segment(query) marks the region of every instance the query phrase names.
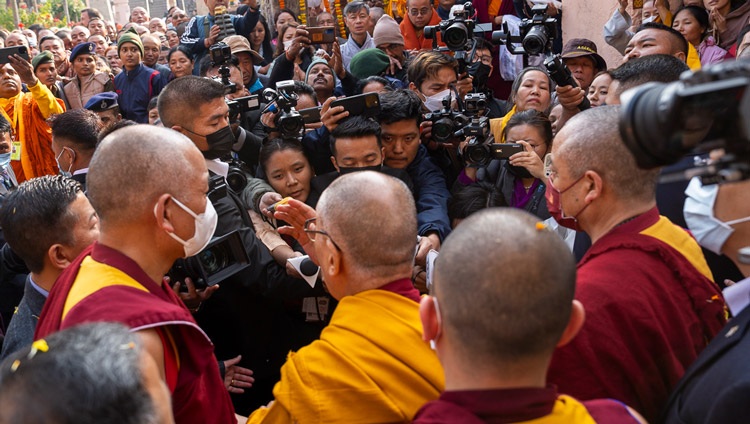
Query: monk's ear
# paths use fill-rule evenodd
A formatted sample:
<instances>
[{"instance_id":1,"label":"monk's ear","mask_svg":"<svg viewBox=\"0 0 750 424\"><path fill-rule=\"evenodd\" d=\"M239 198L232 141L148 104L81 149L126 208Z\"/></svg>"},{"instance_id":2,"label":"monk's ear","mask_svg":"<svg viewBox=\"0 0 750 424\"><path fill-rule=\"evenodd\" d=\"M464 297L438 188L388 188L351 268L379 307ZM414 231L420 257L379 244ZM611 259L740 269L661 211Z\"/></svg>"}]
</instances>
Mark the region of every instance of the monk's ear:
<instances>
[{"instance_id":1,"label":"monk's ear","mask_svg":"<svg viewBox=\"0 0 750 424\"><path fill-rule=\"evenodd\" d=\"M579 301L574 299L572 302L572 308L570 317L568 324L558 342L557 347L562 347L571 341L577 334L583 326L585 319L585 311L583 306Z\"/></svg>"},{"instance_id":2,"label":"monk's ear","mask_svg":"<svg viewBox=\"0 0 750 424\"><path fill-rule=\"evenodd\" d=\"M585 201L589 202L594 200L601 196L603 187L603 181L601 177L597 172L589 170L590 171L586 171L585 176L590 185L587 193L585 197Z\"/></svg>"},{"instance_id":3,"label":"monk's ear","mask_svg":"<svg viewBox=\"0 0 750 424\"><path fill-rule=\"evenodd\" d=\"M167 203L171 202L171 195L165 193L160 196L159 197L154 207L154 214L157 226L165 231L172 234L175 230L172 220L173 219L171 209L167 207Z\"/></svg>"},{"instance_id":4,"label":"monk's ear","mask_svg":"<svg viewBox=\"0 0 750 424\"><path fill-rule=\"evenodd\" d=\"M424 341L428 342L437 338L440 332L440 325L439 320L433 299L433 296L426 295L421 298L419 310L420 318L422 325L423 335L422 337Z\"/></svg>"}]
</instances>

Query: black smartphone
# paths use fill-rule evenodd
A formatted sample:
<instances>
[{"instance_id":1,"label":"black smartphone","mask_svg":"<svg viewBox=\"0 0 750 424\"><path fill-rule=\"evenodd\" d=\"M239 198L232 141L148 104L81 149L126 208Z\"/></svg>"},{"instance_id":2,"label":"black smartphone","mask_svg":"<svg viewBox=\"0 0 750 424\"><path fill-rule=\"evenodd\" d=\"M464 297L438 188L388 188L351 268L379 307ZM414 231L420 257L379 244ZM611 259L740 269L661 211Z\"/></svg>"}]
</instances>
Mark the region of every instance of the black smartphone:
<instances>
[{"instance_id":1,"label":"black smartphone","mask_svg":"<svg viewBox=\"0 0 750 424\"><path fill-rule=\"evenodd\" d=\"M330 26L331 27L310 27L306 29L308 32L310 40L314 44L328 44L333 43L336 39L335 31L334 27Z\"/></svg>"},{"instance_id":2,"label":"black smartphone","mask_svg":"<svg viewBox=\"0 0 750 424\"><path fill-rule=\"evenodd\" d=\"M310 124L317 123L321 121L321 108L320 106L314 107L303 109L298 111L303 118L305 124Z\"/></svg>"},{"instance_id":3,"label":"black smartphone","mask_svg":"<svg viewBox=\"0 0 750 424\"><path fill-rule=\"evenodd\" d=\"M359 95L347 97L333 101L330 107L343 106L345 110L349 112L349 116L355 116L376 117L380 111L379 94L372 92Z\"/></svg>"},{"instance_id":4,"label":"black smartphone","mask_svg":"<svg viewBox=\"0 0 750 424\"><path fill-rule=\"evenodd\" d=\"M491 145L493 157L499 159L507 159L513 155L520 152L524 152L524 146L519 143L495 143Z\"/></svg>"},{"instance_id":5,"label":"black smartphone","mask_svg":"<svg viewBox=\"0 0 750 424\"><path fill-rule=\"evenodd\" d=\"M12 55L18 55L25 59L25 60L30 61L28 49L26 46L14 46L0 49L0 65L2 65L10 63L9 57Z\"/></svg>"}]
</instances>

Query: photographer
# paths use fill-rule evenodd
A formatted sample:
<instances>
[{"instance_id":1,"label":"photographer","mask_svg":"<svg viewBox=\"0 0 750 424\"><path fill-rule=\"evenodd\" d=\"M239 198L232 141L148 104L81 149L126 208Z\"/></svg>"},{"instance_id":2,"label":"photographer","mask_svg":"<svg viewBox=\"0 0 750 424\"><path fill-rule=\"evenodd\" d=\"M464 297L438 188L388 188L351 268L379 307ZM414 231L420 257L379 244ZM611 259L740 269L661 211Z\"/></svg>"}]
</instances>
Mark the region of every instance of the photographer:
<instances>
[{"instance_id":1,"label":"photographer","mask_svg":"<svg viewBox=\"0 0 750 424\"><path fill-rule=\"evenodd\" d=\"M238 408L249 408L267 401L273 383L278 377L278 369L288 351L278 345L284 342L273 337L276 331L284 331L276 328L284 322L284 300L295 301L313 290L303 280L289 277L284 267L276 262L266 247L257 238L244 206L231 190L227 190L227 195L213 202L218 216L215 236L220 236L238 228L252 265L229 278L209 301L204 304L196 318L215 342L218 357L232 357L242 353L243 365L256 371L256 385L237 401ZM230 153L234 140L228 122L228 107L224 99L224 85L210 79L188 76L175 80L166 87L159 99L159 112L164 125L186 135L204 155L206 164L213 175L227 176L228 165L218 160Z\"/></svg>"},{"instance_id":2,"label":"photographer","mask_svg":"<svg viewBox=\"0 0 750 424\"><path fill-rule=\"evenodd\" d=\"M514 154L507 159L494 159L484 168L479 169L473 164L468 164L454 189L480 181L486 181L492 183L502 194L507 205L525 210L544 220L550 217L544 197L546 186L546 177L544 171L543 157L550 151L552 143L552 133L551 124L545 113L532 109L514 114L510 119L504 129L503 135L506 143L519 143L524 147L524 151Z\"/></svg>"},{"instance_id":3,"label":"photographer","mask_svg":"<svg viewBox=\"0 0 750 424\"><path fill-rule=\"evenodd\" d=\"M474 86L474 92L480 93L484 93L487 100L487 106L488 110L486 116L490 118L501 118L507 113L511 106L505 101L494 97L493 90L486 85L494 70L492 63L493 56L495 52L494 46L483 38L475 37L476 47L472 63L469 67L468 72L472 77L472 81Z\"/></svg>"}]
</instances>

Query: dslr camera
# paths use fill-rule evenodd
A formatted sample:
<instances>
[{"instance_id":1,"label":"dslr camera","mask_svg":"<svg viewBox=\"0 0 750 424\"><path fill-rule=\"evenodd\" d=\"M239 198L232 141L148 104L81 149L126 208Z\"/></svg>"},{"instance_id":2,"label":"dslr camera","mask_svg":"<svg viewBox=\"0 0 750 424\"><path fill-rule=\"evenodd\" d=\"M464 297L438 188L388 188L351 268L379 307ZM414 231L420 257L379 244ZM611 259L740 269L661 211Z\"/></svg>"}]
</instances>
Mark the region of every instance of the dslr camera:
<instances>
[{"instance_id":1,"label":"dslr camera","mask_svg":"<svg viewBox=\"0 0 750 424\"><path fill-rule=\"evenodd\" d=\"M424 115L424 119L432 122L432 138L439 142L446 142L457 136L457 132L470 121L463 113L451 109L452 93L442 99L443 108L439 111L430 112Z\"/></svg>"},{"instance_id":2,"label":"dslr camera","mask_svg":"<svg viewBox=\"0 0 750 424\"><path fill-rule=\"evenodd\" d=\"M226 64L227 62L231 60L231 48L225 43L219 42L209 47L209 55L214 66L219 66L219 77L213 78L224 85L225 89L225 94L230 94L236 92L237 89L235 84L229 80L230 71Z\"/></svg>"},{"instance_id":3,"label":"dslr camera","mask_svg":"<svg viewBox=\"0 0 750 424\"><path fill-rule=\"evenodd\" d=\"M280 111L275 120L276 129L278 128L283 138L292 138L296 139L300 137L304 130L304 119L295 108L299 97L295 90L295 85L293 80L291 80L277 82L275 90L268 88L263 91L264 98L270 103L275 102L276 106L276 110L274 110L272 104L268 109L272 111Z\"/></svg>"},{"instance_id":4,"label":"dslr camera","mask_svg":"<svg viewBox=\"0 0 750 424\"><path fill-rule=\"evenodd\" d=\"M719 148L724 149L724 155L714 162L698 161L692 168L662 177L663 182L684 180L697 176L706 184L740 181L750 178L750 60L714 64L697 72L685 71L678 82L667 83L649 83L627 91L621 96L622 106L619 125L620 133L628 149L632 152L639 167L647 169L673 164L689 153L703 154Z\"/></svg>"},{"instance_id":5,"label":"dslr camera","mask_svg":"<svg viewBox=\"0 0 750 424\"><path fill-rule=\"evenodd\" d=\"M433 39L433 44L436 48L437 40L436 34L440 32L442 40L451 51L465 51L468 41L472 39L475 23L473 19L474 13L474 8L472 2L467 2L462 5L454 5L450 10L449 20L445 21L441 21L438 25L424 27L424 36L428 39Z\"/></svg>"}]
</instances>

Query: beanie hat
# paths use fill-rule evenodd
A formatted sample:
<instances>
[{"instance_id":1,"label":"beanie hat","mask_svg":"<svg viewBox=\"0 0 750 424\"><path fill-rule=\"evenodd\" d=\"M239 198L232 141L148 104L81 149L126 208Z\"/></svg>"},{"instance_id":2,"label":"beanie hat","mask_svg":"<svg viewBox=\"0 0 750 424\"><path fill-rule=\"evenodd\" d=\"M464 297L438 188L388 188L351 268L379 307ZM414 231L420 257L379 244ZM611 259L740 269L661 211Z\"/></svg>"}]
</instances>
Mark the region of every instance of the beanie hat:
<instances>
[{"instance_id":1,"label":"beanie hat","mask_svg":"<svg viewBox=\"0 0 750 424\"><path fill-rule=\"evenodd\" d=\"M44 51L34 57L31 62L33 67L35 73L37 69L41 64L50 63L54 63L54 57L50 51Z\"/></svg>"},{"instance_id":2,"label":"beanie hat","mask_svg":"<svg viewBox=\"0 0 750 424\"><path fill-rule=\"evenodd\" d=\"M390 44L405 45L404 38L400 30L399 24L389 15L383 15L376 24L373 31L373 39L375 46L378 46L386 44Z\"/></svg>"},{"instance_id":3,"label":"beanie hat","mask_svg":"<svg viewBox=\"0 0 750 424\"><path fill-rule=\"evenodd\" d=\"M326 64L330 68L333 75L334 87L337 82L337 78L335 70L331 66L323 57L315 56L308 68L305 75L305 83L307 83L311 70L314 66L321 63Z\"/></svg>"},{"instance_id":4,"label":"beanie hat","mask_svg":"<svg viewBox=\"0 0 750 424\"><path fill-rule=\"evenodd\" d=\"M359 79L364 79L371 76L379 76L387 69L390 64L390 59L388 55L380 49L374 48L370 48L355 54L350 63L350 73L355 77Z\"/></svg>"},{"instance_id":5,"label":"beanie hat","mask_svg":"<svg viewBox=\"0 0 750 424\"><path fill-rule=\"evenodd\" d=\"M140 37L136 31L132 26L120 36L117 42L117 47L118 55L123 44L129 42L135 44L139 48L142 58L144 55L144 48Z\"/></svg>"},{"instance_id":6,"label":"beanie hat","mask_svg":"<svg viewBox=\"0 0 750 424\"><path fill-rule=\"evenodd\" d=\"M94 55L95 53L96 47L95 43L91 42L85 42L77 45L72 49L69 60L70 62L74 62L77 56L84 54Z\"/></svg>"}]
</instances>

